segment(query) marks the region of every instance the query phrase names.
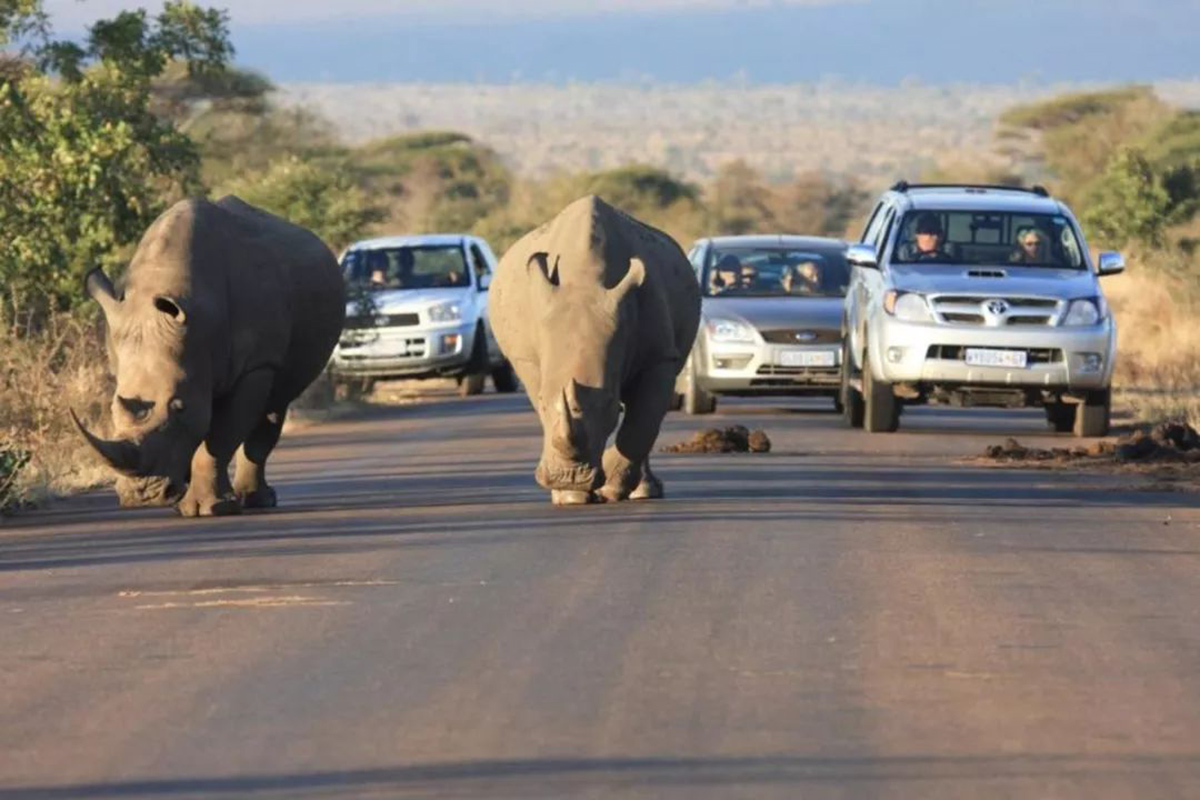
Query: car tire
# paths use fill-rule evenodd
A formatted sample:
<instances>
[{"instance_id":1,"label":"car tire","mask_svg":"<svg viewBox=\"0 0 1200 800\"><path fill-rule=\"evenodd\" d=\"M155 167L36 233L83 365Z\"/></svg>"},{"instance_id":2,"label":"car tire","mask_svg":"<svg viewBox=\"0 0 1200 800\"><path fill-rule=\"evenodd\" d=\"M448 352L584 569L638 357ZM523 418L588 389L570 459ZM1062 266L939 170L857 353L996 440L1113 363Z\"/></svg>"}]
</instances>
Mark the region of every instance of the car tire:
<instances>
[{"instance_id":1,"label":"car tire","mask_svg":"<svg viewBox=\"0 0 1200 800\"><path fill-rule=\"evenodd\" d=\"M487 375L483 373L471 373L460 377L458 384L458 394L462 397L467 397L481 394L484 390Z\"/></svg>"},{"instance_id":2,"label":"car tire","mask_svg":"<svg viewBox=\"0 0 1200 800\"><path fill-rule=\"evenodd\" d=\"M839 403L841 407L841 411L848 426L852 428L862 428L864 423L864 402L862 394L851 384L852 361L850 355L848 340L843 339L842 360L843 365Z\"/></svg>"},{"instance_id":3,"label":"car tire","mask_svg":"<svg viewBox=\"0 0 1200 800\"><path fill-rule=\"evenodd\" d=\"M504 394L516 392L519 387L519 382L514 369L508 361L504 361L501 365L494 370L491 375L493 384L496 392Z\"/></svg>"},{"instance_id":4,"label":"car tire","mask_svg":"<svg viewBox=\"0 0 1200 800\"><path fill-rule=\"evenodd\" d=\"M1044 409L1048 424L1058 433L1069 433L1073 432L1076 414L1076 408L1071 404L1059 401L1045 404Z\"/></svg>"},{"instance_id":5,"label":"car tire","mask_svg":"<svg viewBox=\"0 0 1200 800\"><path fill-rule=\"evenodd\" d=\"M834 410L836 414L840 415L844 414L844 404L840 392L832 396Z\"/></svg>"},{"instance_id":6,"label":"car tire","mask_svg":"<svg viewBox=\"0 0 1200 800\"><path fill-rule=\"evenodd\" d=\"M669 411L678 411L682 410L684 403L684 396L680 393L673 391L669 407Z\"/></svg>"},{"instance_id":7,"label":"car tire","mask_svg":"<svg viewBox=\"0 0 1200 800\"><path fill-rule=\"evenodd\" d=\"M1075 407L1074 431L1075 437L1101 437L1109 434L1111 417L1111 391L1107 389L1101 391L1089 392L1081 403Z\"/></svg>"},{"instance_id":8,"label":"car tire","mask_svg":"<svg viewBox=\"0 0 1200 800\"><path fill-rule=\"evenodd\" d=\"M891 384L874 379L869 354L864 361L863 379L865 407L864 412L864 429L873 433L888 433L896 431L899 426L899 405Z\"/></svg>"},{"instance_id":9,"label":"car tire","mask_svg":"<svg viewBox=\"0 0 1200 800\"><path fill-rule=\"evenodd\" d=\"M698 385L694 367L689 359L688 371L685 388L683 395L683 411L689 415L705 415L713 413L716 409L717 403L715 395L704 390Z\"/></svg>"}]
</instances>

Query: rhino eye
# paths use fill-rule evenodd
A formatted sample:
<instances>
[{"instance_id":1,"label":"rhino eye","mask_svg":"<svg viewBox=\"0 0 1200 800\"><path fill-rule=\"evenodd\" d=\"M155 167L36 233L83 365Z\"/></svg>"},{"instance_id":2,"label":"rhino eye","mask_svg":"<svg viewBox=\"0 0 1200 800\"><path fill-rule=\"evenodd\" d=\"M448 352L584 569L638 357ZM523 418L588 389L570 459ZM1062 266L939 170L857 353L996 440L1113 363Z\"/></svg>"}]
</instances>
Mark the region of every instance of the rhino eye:
<instances>
[{"instance_id":1,"label":"rhino eye","mask_svg":"<svg viewBox=\"0 0 1200 800\"><path fill-rule=\"evenodd\" d=\"M147 401L136 398L129 398L118 396L118 401L126 413L136 421L139 422L145 421L149 416L154 406L153 401Z\"/></svg>"}]
</instances>

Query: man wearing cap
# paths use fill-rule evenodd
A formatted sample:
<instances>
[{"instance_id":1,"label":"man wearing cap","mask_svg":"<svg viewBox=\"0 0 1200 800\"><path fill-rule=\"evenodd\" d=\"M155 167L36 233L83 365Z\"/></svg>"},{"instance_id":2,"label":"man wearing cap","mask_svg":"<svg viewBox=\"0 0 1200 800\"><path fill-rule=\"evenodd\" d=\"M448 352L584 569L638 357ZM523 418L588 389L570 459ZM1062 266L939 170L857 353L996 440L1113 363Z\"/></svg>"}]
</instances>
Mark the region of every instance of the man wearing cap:
<instances>
[{"instance_id":1,"label":"man wearing cap","mask_svg":"<svg viewBox=\"0 0 1200 800\"><path fill-rule=\"evenodd\" d=\"M946 261L951 257L944 243L944 234L940 219L936 214L925 212L919 216L914 227L915 241L905 243L900 249L900 260L908 262Z\"/></svg>"}]
</instances>

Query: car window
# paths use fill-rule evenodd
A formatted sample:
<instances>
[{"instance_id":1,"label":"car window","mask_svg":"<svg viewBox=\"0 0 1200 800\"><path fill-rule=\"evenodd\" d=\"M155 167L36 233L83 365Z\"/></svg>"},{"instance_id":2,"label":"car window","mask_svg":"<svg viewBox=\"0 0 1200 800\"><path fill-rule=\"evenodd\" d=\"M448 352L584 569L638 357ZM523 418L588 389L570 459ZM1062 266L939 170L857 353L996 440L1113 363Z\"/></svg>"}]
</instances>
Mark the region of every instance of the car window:
<instances>
[{"instance_id":1,"label":"car window","mask_svg":"<svg viewBox=\"0 0 1200 800\"><path fill-rule=\"evenodd\" d=\"M456 245L408 246L375 248L348 251L342 261L343 275L349 284L369 289L402 290L462 286L469 284L462 246Z\"/></svg>"},{"instance_id":2,"label":"car window","mask_svg":"<svg viewBox=\"0 0 1200 800\"><path fill-rule=\"evenodd\" d=\"M482 286L484 282L484 277L491 273L487 261L477 245L472 244L469 251L472 263L472 269L475 276L475 286Z\"/></svg>"},{"instance_id":3,"label":"car window","mask_svg":"<svg viewBox=\"0 0 1200 800\"><path fill-rule=\"evenodd\" d=\"M874 209L860 240L860 242L866 244L873 243L875 234L883 218L883 210L888 207L881 202Z\"/></svg>"},{"instance_id":4,"label":"car window","mask_svg":"<svg viewBox=\"0 0 1200 800\"><path fill-rule=\"evenodd\" d=\"M1080 241L1073 225L1064 215L985 211L958 211L927 209L907 212L901 223L896 249L892 257L893 263L951 263L961 265L1012 266L1081 269L1085 267Z\"/></svg>"},{"instance_id":5,"label":"car window","mask_svg":"<svg viewBox=\"0 0 1200 800\"><path fill-rule=\"evenodd\" d=\"M708 266L701 281L706 296L752 296L839 297L845 295L850 276L850 270L841 248L733 247L714 247L710 248Z\"/></svg>"},{"instance_id":6,"label":"car window","mask_svg":"<svg viewBox=\"0 0 1200 800\"><path fill-rule=\"evenodd\" d=\"M891 234L893 225L896 215L896 209L893 207L888 209L881 226L879 235L874 243L877 261L882 261L884 250Z\"/></svg>"}]
</instances>

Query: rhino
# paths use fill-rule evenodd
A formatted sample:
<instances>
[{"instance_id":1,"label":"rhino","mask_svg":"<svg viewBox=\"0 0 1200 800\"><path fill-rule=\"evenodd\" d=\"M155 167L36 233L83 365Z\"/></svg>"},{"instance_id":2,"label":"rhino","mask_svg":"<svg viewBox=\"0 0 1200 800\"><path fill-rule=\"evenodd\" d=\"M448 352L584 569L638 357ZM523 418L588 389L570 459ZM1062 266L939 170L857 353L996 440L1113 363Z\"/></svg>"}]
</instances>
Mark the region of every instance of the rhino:
<instances>
[{"instance_id":1,"label":"rhino","mask_svg":"<svg viewBox=\"0 0 1200 800\"><path fill-rule=\"evenodd\" d=\"M117 492L123 506L174 504L185 517L238 514L242 508L275 507L276 493L266 480L265 463L279 439L288 406L324 369L343 328L346 290L334 255L316 234L230 196L215 201L188 199L174 204L149 227L130 262L121 294L100 268L88 273L86 291L101 306L106 322L106 344L116 388L111 407L114 439L101 439L74 418L89 443L119 475ZM236 455L236 472L231 484L228 467Z\"/></svg>"},{"instance_id":2,"label":"rhino","mask_svg":"<svg viewBox=\"0 0 1200 800\"><path fill-rule=\"evenodd\" d=\"M671 237L637 220L593 195L574 201L550 221L521 238L502 258L491 286L490 311L495 339L521 379L543 427L543 446L535 477L556 505L662 498L663 484L650 469L649 456L674 396L674 383L691 350L699 326L701 297L698 282L684 253ZM613 446L605 446L616 428Z\"/></svg>"}]
</instances>

